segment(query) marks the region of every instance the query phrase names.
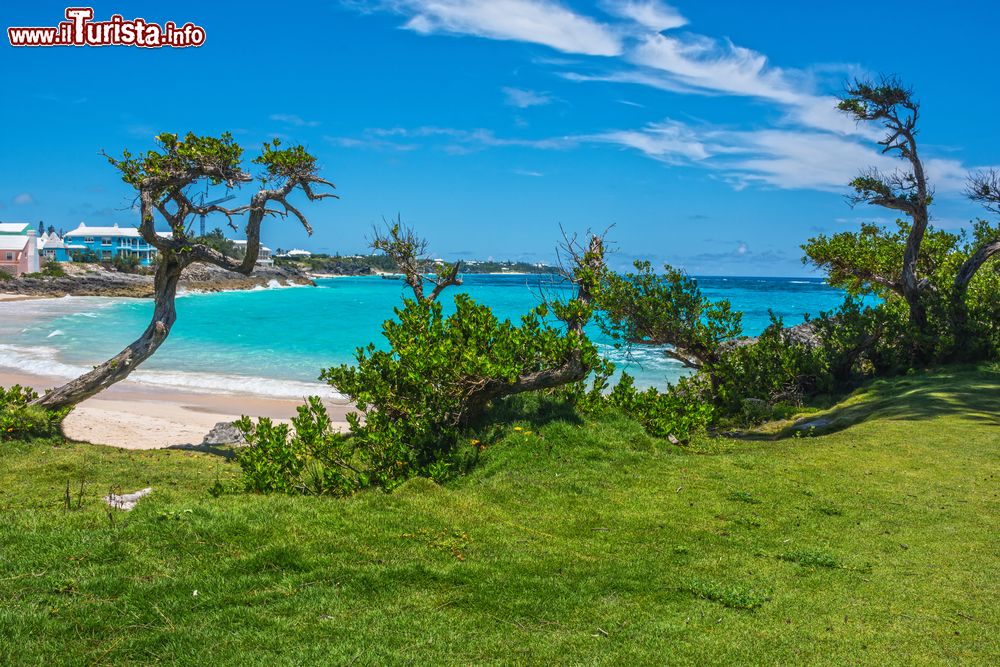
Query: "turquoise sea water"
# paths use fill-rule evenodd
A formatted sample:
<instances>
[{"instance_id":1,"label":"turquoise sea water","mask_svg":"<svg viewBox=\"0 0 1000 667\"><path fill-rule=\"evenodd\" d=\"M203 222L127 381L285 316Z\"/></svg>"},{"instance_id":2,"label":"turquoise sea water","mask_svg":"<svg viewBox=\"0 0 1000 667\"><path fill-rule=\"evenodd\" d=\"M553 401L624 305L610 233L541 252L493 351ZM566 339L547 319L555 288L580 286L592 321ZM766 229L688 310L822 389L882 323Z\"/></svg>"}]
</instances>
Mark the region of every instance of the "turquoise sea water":
<instances>
[{"instance_id":1,"label":"turquoise sea water","mask_svg":"<svg viewBox=\"0 0 1000 667\"><path fill-rule=\"evenodd\" d=\"M403 282L372 277L320 279L317 287L278 288L211 294L186 294L177 299L178 321L162 348L132 377L140 382L205 390L300 396L314 390L320 368L352 362L355 348L381 339L380 324L392 315L404 295ZM0 303L0 367L71 377L118 352L144 329L151 315L151 302L144 300L73 297L61 299ZM703 291L712 298L728 298L736 309L744 311L744 333L757 334L767 325L769 308L785 318L787 326L802 321L802 314L832 309L842 301L843 294L817 279L699 278ZM471 275L460 289L493 308L498 317L516 319L539 302L541 291L560 292L548 277L516 275ZM611 359L634 375L641 385L662 386L685 373L681 366L654 349L634 349L628 358L596 330L590 332Z\"/></svg>"}]
</instances>

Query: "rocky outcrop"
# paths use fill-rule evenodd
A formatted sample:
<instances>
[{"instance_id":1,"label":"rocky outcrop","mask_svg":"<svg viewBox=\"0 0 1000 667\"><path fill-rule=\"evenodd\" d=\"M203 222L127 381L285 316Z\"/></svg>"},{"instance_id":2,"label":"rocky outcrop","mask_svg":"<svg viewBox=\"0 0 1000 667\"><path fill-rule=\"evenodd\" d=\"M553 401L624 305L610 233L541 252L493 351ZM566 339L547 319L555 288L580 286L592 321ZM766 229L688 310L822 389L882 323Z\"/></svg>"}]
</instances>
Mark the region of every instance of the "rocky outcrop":
<instances>
[{"instance_id":1,"label":"rocky outcrop","mask_svg":"<svg viewBox=\"0 0 1000 667\"><path fill-rule=\"evenodd\" d=\"M153 274L134 274L117 271L93 264L78 264L68 263L62 265L66 273L66 277L24 277L3 281L0 285L0 292L34 296L95 296L151 298L153 294ZM304 285L315 284L306 274L296 269L270 266L258 266L250 276L234 273L212 265L195 264L187 268L180 283L181 288L194 291L213 292L246 289L276 284L281 285Z\"/></svg>"},{"instance_id":2,"label":"rocky outcrop","mask_svg":"<svg viewBox=\"0 0 1000 667\"><path fill-rule=\"evenodd\" d=\"M237 428L233 422L218 422L204 438L202 444L204 446L238 444L246 444L246 440L241 431Z\"/></svg>"},{"instance_id":3,"label":"rocky outcrop","mask_svg":"<svg viewBox=\"0 0 1000 667\"><path fill-rule=\"evenodd\" d=\"M782 328L782 334L784 341L788 344L799 344L811 349L820 347L823 342L815 321L806 321L794 326ZM744 336L739 338L729 340L720 344L724 352L740 347L751 345L757 342L758 337Z\"/></svg>"}]
</instances>

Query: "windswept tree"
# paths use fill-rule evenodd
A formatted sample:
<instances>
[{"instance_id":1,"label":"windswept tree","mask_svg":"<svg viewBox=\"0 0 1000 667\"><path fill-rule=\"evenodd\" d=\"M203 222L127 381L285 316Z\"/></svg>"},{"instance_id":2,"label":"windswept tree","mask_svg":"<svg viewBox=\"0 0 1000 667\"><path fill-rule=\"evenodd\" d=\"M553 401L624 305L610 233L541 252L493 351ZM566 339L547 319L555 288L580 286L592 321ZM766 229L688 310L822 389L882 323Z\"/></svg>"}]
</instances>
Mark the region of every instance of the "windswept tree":
<instances>
[{"instance_id":1,"label":"windswept tree","mask_svg":"<svg viewBox=\"0 0 1000 667\"><path fill-rule=\"evenodd\" d=\"M72 406L124 379L155 352L167 337L176 319L175 296L184 269L194 263L201 262L246 275L252 272L259 255L261 225L265 218L292 215L311 235L312 229L306 217L288 198L299 191L310 201L338 197L333 193L316 191L319 186L334 188L333 184L319 176L315 157L300 146L283 148L277 139L263 145L261 153L251 161L260 169L256 179L259 186L246 204L232 208L196 204L188 194L196 184L207 183L235 188L256 180L243 166L243 150L228 132L217 137L188 134L182 139L175 134L163 133L156 137L158 149L134 155L126 149L120 157L106 156L110 164L121 172L123 180L136 190L140 217L139 231L144 240L159 251L154 280L154 307L151 322L140 337L112 358L76 379L48 393L36 401L37 405L51 409ZM219 213L226 217L232 229L238 229L233 217L245 215L246 254L240 259L235 259L192 237L189 231L192 217ZM169 231L161 234L156 231L157 224L165 225Z\"/></svg>"},{"instance_id":2,"label":"windswept tree","mask_svg":"<svg viewBox=\"0 0 1000 667\"><path fill-rule=\"evenodd\" d=\"M888 173L873 167L856 177L850 184L854 192L848 197L852 205L864 203L898 211L909 218L910 223L900 268L888 275L872 274L863 277L888 286L900 293L908 305L910 322L921 334L927 329L927 309L922 296L929 285L927 278L920 275L918 264L923 240L929 223L929 206L933 197L917 145L919 106L911 90L894 77L884 77L877 82L856 80L849 88L837 108L853 117L857 122L879 124L886 132L878 143L882 148L882 153L892 155L903 161L904 167Z\"/></svg>"},{"instance_id":3,"label":"windswept tree","mask_svg":"<svg viewBox=\"0 0 1000 667\"><path fill-rule=\"evenodd\" d=\"M447 353L459 355L440 369L459 373L447 391L456 391L458 399L451 420L461 424L475 416L492 400L524 392L555 388L584 380L599 361L596 350L584 334L584 327L593 315L594 295L605 269L603 237L591 234L585 247L574 237L566 236L560 250L566 265L564 276L573 290L572 298L563 301L553 300L522 318L521 327L497 320L488 307L477 304L466 295L456 295L457 313L447 320L452 327L452 334L446 342ZM424 324L439 323L429 331L411 332L417 336L404 342L411 343L427 333L436 338L443 332L435 327L444 322L438 298L448 286L461 286L460 263L440 265L433 274L425 270L432 265L426 252L427 242L398 220L383 233L377 231L371 245L391 257L413 293L414 300L405 300L403 309L396 309L402 323L417 325L414 312ZM371 368L381 364L395 365L402 362L403 338L390 352L377 352L372 348L359 350L359 368ZM349 383L362 388L365 384L356 382L358 369L344 367L324 372L335 387L343 391ZM563 334L543 321L550 308L566 329ZM389 321L384 327L387 337L400 332L397 322ZM425 351L413 350L428 360L429 347ZM393 374L386 367L383 378ZM424 288L433 285L429 293Z\"/></svg>"}]
</instances>

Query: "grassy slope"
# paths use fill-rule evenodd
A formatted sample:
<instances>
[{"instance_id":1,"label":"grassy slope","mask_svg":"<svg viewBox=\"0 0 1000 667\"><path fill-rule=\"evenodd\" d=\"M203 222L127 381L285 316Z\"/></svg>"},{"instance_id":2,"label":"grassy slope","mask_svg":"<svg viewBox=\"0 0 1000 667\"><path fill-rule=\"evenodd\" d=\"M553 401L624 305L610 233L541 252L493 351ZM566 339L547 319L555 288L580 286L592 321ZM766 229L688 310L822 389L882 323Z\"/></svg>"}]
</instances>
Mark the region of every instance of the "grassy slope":
<instances>
[{"instance_id":1,"label":"grassy slope","mask_svg":"<svg viewBox=\"0 0 1000 667\"><path fill-rule=\"evenodd\" d=\"M232 483L237 467L205 454L185 452L125 452L87 445L2 445L0 453L0 664L126 663L257 664L529 663L533 664L886 663L994 662L1000 661L998 596L1000 563L1000 369L943 372L877 384L834 409L840 416L869 419L830 435L765 442L713 441L686 451L652 440L631 422L525 424L488 449L477 471L445 488L417 479L393 495L365 494L346 500L208 494L214 479ZM118 512L113 525L98 499L113 484L130 491L150 484L156 490L130 514ZM65 484L87 480L81 509L63 509Z\"/></svg>"}]
</instances>

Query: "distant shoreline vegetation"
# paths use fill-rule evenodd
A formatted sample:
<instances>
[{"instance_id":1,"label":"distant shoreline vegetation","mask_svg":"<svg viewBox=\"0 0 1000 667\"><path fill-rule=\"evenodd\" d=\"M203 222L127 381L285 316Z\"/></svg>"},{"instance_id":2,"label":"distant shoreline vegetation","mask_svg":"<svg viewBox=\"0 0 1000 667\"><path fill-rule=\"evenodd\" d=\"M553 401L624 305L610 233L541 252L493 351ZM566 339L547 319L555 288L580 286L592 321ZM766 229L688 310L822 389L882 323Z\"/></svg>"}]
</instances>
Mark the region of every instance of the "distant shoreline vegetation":
<instances>
[{"instance_id":1,"label":"distant shoreline vegetation","mask_svg":"<svg viewBox=\"0 0 1000 667\"><path fill-rule=\"evenodd\" d=\"M275 258L275 264L290 268L296 268L312 273L358 276L398 273L398 269L391 258L382 254L341 256L343 255L314 254L310 257L286 258ZM462 260L461 274L500 274L504 273L519 274L559 274L559 268L539 263L504 261ZM442 262L427 260L423 269L430 273Z\"/></svg>"}]
</instances>

